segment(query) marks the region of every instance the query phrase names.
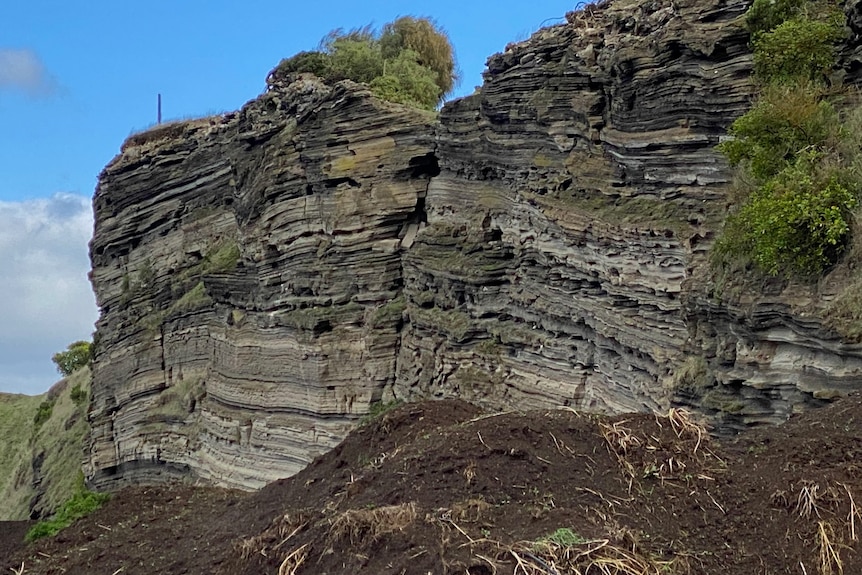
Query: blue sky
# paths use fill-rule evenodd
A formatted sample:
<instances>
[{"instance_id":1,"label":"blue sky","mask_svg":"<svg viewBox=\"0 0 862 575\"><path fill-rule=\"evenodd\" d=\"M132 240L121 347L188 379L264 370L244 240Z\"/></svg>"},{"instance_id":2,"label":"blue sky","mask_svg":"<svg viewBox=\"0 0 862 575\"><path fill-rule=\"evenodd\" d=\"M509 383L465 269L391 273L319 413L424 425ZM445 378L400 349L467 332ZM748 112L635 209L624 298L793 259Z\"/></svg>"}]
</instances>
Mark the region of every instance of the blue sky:
<instances>
[{"instance_id":1,"label":"blue sky","mask_svg":"<svg viewBox=\"0 0 862 575\"><path fill-rule=\"evenodd\" d=\"M196 0L133 2L31 0L24 2L4 2L0 12L3 32L0 36L0 282L0 391L40 393L58 379L49 356L75 339L89 339L97 315L87 279L87 241L92 231L89 204L101 168L116 154L127 135L155 123L157 94L162 93L164 119L200 116L237 109L263 91L266 74L283 58L314 47L330 29L384 24L401 15L432 16L450 34L463 79L454 96L469 94L479 83L487 56L503 50L507 42L522 40L543 25L561 22L566 12L575 8L575 2L549 0L532 2L486 1L320 1L316 2Z\"/></svg>"}]
</instances>

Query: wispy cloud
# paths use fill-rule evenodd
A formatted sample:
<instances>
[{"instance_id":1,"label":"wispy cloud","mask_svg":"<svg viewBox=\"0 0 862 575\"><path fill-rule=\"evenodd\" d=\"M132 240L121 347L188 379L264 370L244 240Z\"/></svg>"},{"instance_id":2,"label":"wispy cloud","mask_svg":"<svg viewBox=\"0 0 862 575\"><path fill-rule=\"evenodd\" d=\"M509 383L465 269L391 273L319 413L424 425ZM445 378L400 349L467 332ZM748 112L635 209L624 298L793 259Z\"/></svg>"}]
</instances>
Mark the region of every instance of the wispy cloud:
<instances>
[{"instance_id":1,"label":"wispy cloud","mask_svg":"<svg viewBox=\"0 0 862 575\"><path fill-rule=\"evenodd\" d=\"M50 359L52 354L65 348L72 341L90 338L97 315L94 299L87 277L89 266L87 245L92 233L93 221L89 198L75 194L61 193L48 198L16 202L0 202L0 337L0 391L11 392L41 393L59 378Z\"/></svg>"},{"instance_id":2,"label":"wispy cloud","mask_svg":"<svg viewBox=\"0 0 862 575\"><path fill-rule=\"evenodd\" d=\"M52 95L56 90L56 83L36 53L29 49L22 49L0 48L0 91L11 90L19 91L33 97L46 96Z\"/></svg>"}]
</instances>

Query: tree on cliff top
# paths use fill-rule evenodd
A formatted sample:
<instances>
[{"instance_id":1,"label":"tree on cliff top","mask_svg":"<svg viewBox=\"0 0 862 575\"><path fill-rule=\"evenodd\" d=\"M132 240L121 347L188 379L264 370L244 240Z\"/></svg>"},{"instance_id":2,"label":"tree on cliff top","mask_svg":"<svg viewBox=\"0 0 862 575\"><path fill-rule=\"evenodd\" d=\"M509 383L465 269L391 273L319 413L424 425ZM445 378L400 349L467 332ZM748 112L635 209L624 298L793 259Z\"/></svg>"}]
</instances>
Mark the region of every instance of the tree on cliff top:
<instances>
[{"instance_id":1,"label":"tree on cliff top","mask_svg":"<svg viewBox=\"0 0 862 575\"><path fill-rule=\"evenodd\" d=\"M394 58L406 50L412 50L416 55L419 64L433 71L435 75L435 83L439 89L438 99L442 99L453 90L458 80L453 50L447 35L430 19L405 16L385 25L380 37L381 50L385 59Z\"/></svg>"},{"instance_id":2,"label":"tree on cliff top","mask_svg":"<svg viewBox=\"0 0 862 575\"><path fill-rule=\"evenodd\" d=\"M316 51L303 52L282 61L269 77L276 78L295 73L310 72L328 81L350 80L368 84L377 97L426 109L433 110L454 87L458 80L453 49L446 33L430 19L405 16L385 25L379 33L369 26L348 31L337 29L326 35Z\"/></svg>"},{"instance_id":3,"label":"tree on cliff top","mask_svg":"<svg viewBox=\"0 0 862 575\"><path fill-rule=\"evenodd\" d=\"M56 353L52 356L52 360L56 365L58 370L63 376L67 377L79 369L89 364L92 354L91 343L84 341L77 341L72 343L68 346L66 351Z\"/></svg>"}]
</instances>

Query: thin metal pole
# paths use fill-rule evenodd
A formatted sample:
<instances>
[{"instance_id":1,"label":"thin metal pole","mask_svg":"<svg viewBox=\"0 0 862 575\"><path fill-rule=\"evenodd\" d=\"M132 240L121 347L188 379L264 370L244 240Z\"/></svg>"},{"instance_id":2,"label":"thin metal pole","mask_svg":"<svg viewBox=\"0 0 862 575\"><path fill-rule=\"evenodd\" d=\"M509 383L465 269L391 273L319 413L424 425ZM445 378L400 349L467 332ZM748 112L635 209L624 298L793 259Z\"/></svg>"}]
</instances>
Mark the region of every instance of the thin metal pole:
<instances>
[{"instance_id":1,"label":"thin metal pole","mask_svg":"<svg viewBox=\"0 0 862 575\"><path fill-rule=\"evenodd\" d=\"M162 119L162 106L161 95L159 92L158 97L158 106L157 123L161 125Z\"/></svg>"}]
</instances>

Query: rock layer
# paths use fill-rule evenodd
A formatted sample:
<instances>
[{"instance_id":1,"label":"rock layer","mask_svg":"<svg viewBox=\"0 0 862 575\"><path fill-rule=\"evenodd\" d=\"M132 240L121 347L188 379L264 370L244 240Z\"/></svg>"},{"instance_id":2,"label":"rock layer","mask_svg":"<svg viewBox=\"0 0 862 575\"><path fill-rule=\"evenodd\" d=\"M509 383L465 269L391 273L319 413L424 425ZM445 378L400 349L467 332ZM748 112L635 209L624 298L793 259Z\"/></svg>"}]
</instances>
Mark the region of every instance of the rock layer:
<instances>
[{"instance_id":1,"label":"rock layer","mask_svg":"<svg viewBox=\"0 0 862 575\"><path fill-rule=\"evenodd\" d=\"M102 174L94 202L93 282L102 314L98 324L87 476L96 487L190 475L217 484L251 488L292 473L338 442L375 401L458 396L496 409L562 406L611 412L660 410L683 403L712 414L721 429L775 420L862 384L862 348L825 328L818 290L782 285L746 295L721 293L704 264L725 215L731 171L714 148L732 121L748 108L754 91L747 34L740 22L747 3L733 0L617 0L567 15L567 23L549 28L489 59L483 88L444 107L439 117L377 101L363 87L347 82L328 87L312 77L270 78L270 90L235 114L163 126L132 137Z\"/></svg>"},{"instance_id":2,"label":"rock layer","mask_svg":"<svg viewBox=\"0 0 862 575\"><path fill-rule=\"evenodd\" d=\"M685 352L689 333L682 310L684 283L702 257L717 226L730 171L713 149L731 121L748 107L752 92L747 34L738 22L744 2L615 2L568 15L569 23L540 31L533 38L491 58L482 91L444 108L438 138L441 175L432 182L427 199L429 223L405 261L411 327L403 336L395 396L417 397L456 394L498 405L541 407L554 403L613 412L660 409L670 401L663 384Z\"/></svg>"},{"instance_id":3,"label":"rock layer","mask_svg":"<svg viewBox=\"0 0 862 575\"><path fill-rule=\"evenodd\" d=\"M432 118L423 113L378 102L363 88L346 82L329 88L313 78L299 78L295 83L267 93L232 115L164 126L132 137L102 174L95 199L96 229L92 245L93 283L102 312L97 332L88 475L95 486L189 473L219 484L251 488L296 472L318 454L334 446L395 377L396 341L401 317L398 296L401 285L400 247L403 237L419 226L427 183L436 170Z\"/></svg>"}]
</instances>

